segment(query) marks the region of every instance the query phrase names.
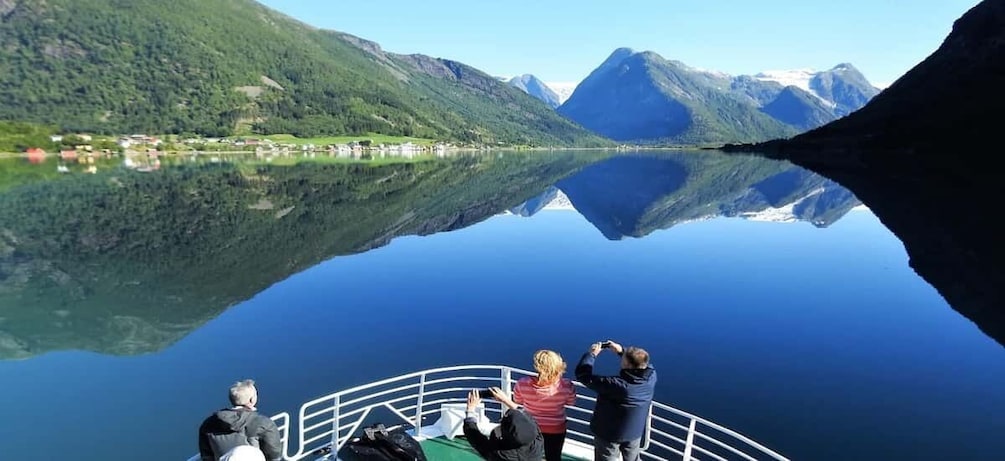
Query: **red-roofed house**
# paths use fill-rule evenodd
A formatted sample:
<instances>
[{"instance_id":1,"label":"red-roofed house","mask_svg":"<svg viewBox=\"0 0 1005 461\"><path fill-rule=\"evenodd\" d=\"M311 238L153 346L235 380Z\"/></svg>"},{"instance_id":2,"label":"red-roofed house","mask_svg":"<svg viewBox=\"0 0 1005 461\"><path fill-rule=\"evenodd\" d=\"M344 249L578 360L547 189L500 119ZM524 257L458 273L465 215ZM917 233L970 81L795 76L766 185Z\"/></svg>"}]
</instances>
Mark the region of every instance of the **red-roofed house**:
<instances>
[{"instance_id":1,"label":"red-roofed house","mask_svg":"<svg viewBox=\"0 0 1005 461\"><path fill-rule=\"evenodd\" d=\"M42 163L46 157L46 153L43 149L39 148L28 148L26 152L29 162L34 163Z\"/></svg>"}]
</instances>

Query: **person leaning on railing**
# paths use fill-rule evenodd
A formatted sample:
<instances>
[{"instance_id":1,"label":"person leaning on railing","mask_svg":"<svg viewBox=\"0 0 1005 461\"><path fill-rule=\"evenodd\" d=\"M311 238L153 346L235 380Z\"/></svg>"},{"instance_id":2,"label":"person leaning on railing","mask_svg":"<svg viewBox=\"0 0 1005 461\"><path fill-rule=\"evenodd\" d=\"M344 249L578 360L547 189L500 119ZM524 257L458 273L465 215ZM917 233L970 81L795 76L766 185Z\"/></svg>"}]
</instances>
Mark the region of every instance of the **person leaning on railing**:
<instances>
[{"instance_id":1,"label":"person leaning on railing","mask_svg":"<svg viewBox=\"0 0 1005 461\"><path fill-rule=\"evenodd\" d=\"M467 397L467 409L463 427L463 432L469 443L483 459L491 461L542 461L544 457L544 444L542 434L533 418L520 409L518 405L510 399L498 388L490 388L493 398L507 407L498 427L494 428L489 435L483 434L478 427L478 417L475 409L482 403L477 390L472 390Z\"/></svg>"},{"instance_id":2,"label":"person leaning on railing","mask_svg":"<svg viewBox=\"0 0 1005 461\"><path fill-rule=\"evenodd\" d=\"M534 368L539 375L522 377L516 384L514 390L514 402L523 406L524 410L535 419L543 435L545 455L546 461L561 461L563 448L567 432L567 419L565 405L574 405L576 398L575 388L571 380L563 377L567 367L561 356L556 352L548 350L540 350L534 354Z\"/></svg>"},{"instance_id":3,"label":"person leaning on railing","mask_svg":"<svg viewBox=\"0 0 1005 461\"><path fill-rule=\"evenodd\" d=\"M257 413L258 391L253 380L235 382L229 390L229 397L232 407L219 410L204 420L199 429L198 443L201 461L222 461L223 457L240 456L230 452L240 446L250 445L261 451L267 461L276 461L282 459L282 452L278 428L270 418Z\"/></svg>"},{"instance_id":4,"label":"person leaning on railing","mask_svg":"<svg viewBox=\"0 0 1005 461\"><path fill-rule=\"evenodd\" d=\"M576 380L597 393L597 400L590 424L591 431L594 435L594 461L618 461L619 457L625 461L639 461L641 454L640 443L646 427L650 407L652 403L657 376L655 369L651 366L649 354L643 349L635 347L624 348L619 344L612 341L592 344L588 352L584 354L575 370ZM621 356L621 370L617 376L598 376L593 373L595 358L604 349L609 349Z\"/></svg>"}]
</instances>

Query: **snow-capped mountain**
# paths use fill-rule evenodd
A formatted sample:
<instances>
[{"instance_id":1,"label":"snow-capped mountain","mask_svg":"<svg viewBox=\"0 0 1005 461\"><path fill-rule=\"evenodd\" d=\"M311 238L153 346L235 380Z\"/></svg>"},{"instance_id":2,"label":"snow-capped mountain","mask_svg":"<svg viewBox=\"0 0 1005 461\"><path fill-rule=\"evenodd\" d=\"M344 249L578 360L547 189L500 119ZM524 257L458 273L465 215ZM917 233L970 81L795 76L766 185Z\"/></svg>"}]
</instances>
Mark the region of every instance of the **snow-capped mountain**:
<instances>
[{"instance_id":1,"label":"snow-capped mountain","mask_svg":"<svg viewBox=\"0 0 1005 461\"><path fill-rule=\"evenodd\" d=\"M559 96L547 84L531 74L525 74L511 78L508 82L511 85L540 100L553 109L558 107L561 103Z\"/></svg>"},{"instance_id":2,"label":"snow-capped mountain","mask_svg":"<svg viewBox=\"0 0 1005 461\"><path fill-rule=\"evenodd\" d=\"M507 210L508 213L525 217L530 217L541 211L574 211L575 209L567 195L556 187L552 186L539 195L513 208Z\"/></svg>"},{"instance_id":3,"label":"snow-capped mountain","mask_svg":"<svg viewBox=\"0 0 1005 461\"><path fill-rule=\"evenodd\" d=\"M784 86L795 86L808 92L813 92L810 88L810 81L818 72L811 69L794 69L792 70L769 70L754 75L755 78L762 81L771 81L776 82Z\"/></svg>"},{"instance_id":4,"label":"snow-capped mountain","mask_svg":"<svg viewBox=\"0 0 1005 461\"><path fill-rule=\"evenodd\" d=\"M838 116L843 116L860 108L881 90L870 84L862 74L853 66L847 63L843 63L825 71L817 71L810 69L776 70L765 71L752 76L757 80L777 83L785 87L794 86L819 99L826 106L835 110Z\"/></svg>"},{"instance_id":5,"label":"snow-capped mountain","mask_svg":"<svg viewBox=\"0 0 1005 461\"><path fill-rule=\"evenodd\" d=\"M565 102L573 93L579 82L545 82L538 79L530 74L526 74L510 77L495 77L499 80L510 84L539 99L554 108Z\"/></svg>"},{"instance_id":6,"label":"snow-capped mountain","mask_svg":"<svg viewBox=\"0 0 1005 461\"><path fill-rule=\"evenodd\" d=\"M580 82L544 82L550 88L558 95L560 103L564 103L572 94Z\"/></svg>"}]
</instances>

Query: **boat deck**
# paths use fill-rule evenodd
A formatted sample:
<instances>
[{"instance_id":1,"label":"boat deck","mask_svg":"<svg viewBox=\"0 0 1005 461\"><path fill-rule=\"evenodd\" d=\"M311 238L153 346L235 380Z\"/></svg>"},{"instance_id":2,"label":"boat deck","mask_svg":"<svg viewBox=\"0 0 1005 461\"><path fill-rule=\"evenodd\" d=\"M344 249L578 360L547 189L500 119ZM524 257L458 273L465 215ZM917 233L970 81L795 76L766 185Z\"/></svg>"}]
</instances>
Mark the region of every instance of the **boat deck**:
<instances>
[{"instance_id":1,"label":"boat deck","mask_svg":"<svg viewBox=\"0 0 1005 461\"><path fill-rule=\"evenodd\" d=\"M506 393L512 392L514 384L523 377L534 376L533 372L500 365L461 365L420 371L372 382L319 397L302 404L295 414L284 412L271 417L280 430L284 461L334 460L338 452L365 428L377 423L384 424L387 428L402 427L420 443L431 461L474 460L480 459L463 437L462 424L466 416L467 396L470 391L498 387ZM743 435L695 415L659 402L652 402L643 438L642 456L646 461L697 460L790 460ZM597 397L577 392L576 403L566 406L568 426L567 437L563 448L565 461L591 461L593 457L593 438L588 429ZM477 412L479 430L487 434L506 409L500 402L483 401ZM199 461L196 453L188 461ZM584 390L582 383L573 383Z\"/></svg>"},{"instance_id":2,"label":"boat deck","mask_svg":"<svg viewBox=\"0 0 1005 461\"><path fill-rule=\"evenodd\" d=\"M477 461L482 459L466 441L463 437L457 437L451 440L442 437L422 440L421 445L428 460L443 461ZM567 454L563 456L563 461L584 461L583 458L573 457Z\"/></svg>"}]
</instances>

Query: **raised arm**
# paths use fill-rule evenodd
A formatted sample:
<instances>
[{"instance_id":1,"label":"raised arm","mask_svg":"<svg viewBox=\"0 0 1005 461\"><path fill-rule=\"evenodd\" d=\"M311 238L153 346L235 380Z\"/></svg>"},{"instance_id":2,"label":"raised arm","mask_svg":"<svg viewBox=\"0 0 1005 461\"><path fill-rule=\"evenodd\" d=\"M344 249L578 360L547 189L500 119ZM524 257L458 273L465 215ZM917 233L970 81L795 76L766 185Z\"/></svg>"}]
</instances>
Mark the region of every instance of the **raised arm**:
<instances>
[{"instance_id":1,"label":"raised arm","mask_svg":"<svg viewBox=\"0 0 1005 461\"><path fill-rule=\"evenodd\" d=\"M491 459L494 452L498 450L493 441L478 429L475 410L481 401L477 391L473 390L469 392L467 400L467 409L465 419L463 425L463 432L468 442L479 454L484 459Z\"/></svg>"},{"instance_id":2,"label":"raised arm","mask_svg":"<svg viewBox=\"0 0 1005 461\"><path fill-rule=\"evenodd\" d=\"M583 355L575 370L576 379L588 388L598 393L607 391L614 387L620 387L617 383L617 378L608 376L599 376L594 374L593 370L596 357L602 350L601 343L594 343L588 352Z\"/></svg>"}]
</instances>

